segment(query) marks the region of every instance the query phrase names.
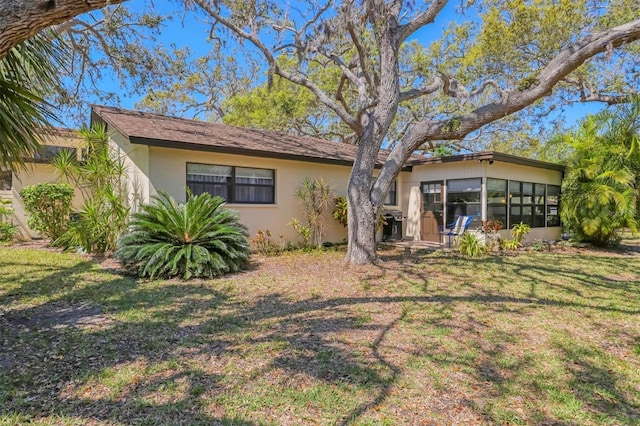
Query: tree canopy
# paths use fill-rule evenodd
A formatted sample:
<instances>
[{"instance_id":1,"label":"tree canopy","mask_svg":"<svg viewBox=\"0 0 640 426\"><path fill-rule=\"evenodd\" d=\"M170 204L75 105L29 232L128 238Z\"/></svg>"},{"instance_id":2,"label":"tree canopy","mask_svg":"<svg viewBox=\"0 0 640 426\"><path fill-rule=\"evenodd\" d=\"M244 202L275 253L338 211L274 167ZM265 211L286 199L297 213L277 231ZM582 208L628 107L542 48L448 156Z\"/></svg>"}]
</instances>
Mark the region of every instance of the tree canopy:
<instances>
[{"instance_id":1,"label":"tree canopy","mask_svg":"<svg viewBox=\"0 0 640 426\"><path fill-rule=\"evenodd\" d=\"M459 14L443 13L448 1L440 0L419 4L412 2L372 0L333 2L308 2L294 11L283 7L279 2L259 1L246 2L194 0L192 5L216 28L222 27L231 35L255 48L268 68L270 82L276 75L312 92L319 102L334 113L355 135L360 148L349 181L349 245L347 260L357 263L376 261L373 226L392 182L411 153L422 145L442 141L455 141L528 107L545 108L544 100L551 95L558 101L618 100L619 91L634 87L637 74L608 72L612 66L633 67L637 64L631 43L640 38L639 6L630 0L586 2L537 0L488 0L463 6L469 18ZM395 132L395 143L376 180L372 176L378 152ZM325 74L335 73L339 77L334 87L327 87L310 72L314 64L323 64ZM440 17L449 20L442 38L429 39L426 35ZM279 60L283 55L296 63L294 67L281 67ZM402 60L406 51L415 56L413 61Z\"/></svg>"},{"instance_id":2,"label":"tree canopy","mask_svg":"<svg viewBox=\"0 0 640 426\"><path fill-rule=\"evenodd\" d=\"M66 22L76 16L106 6L120 3L124 0L87 0L79 2L72 0L58 0L54 2L37 0L6 0L0 3L0 52L0 59L4 58L11 49L45 29L54 25Z\"/></svg>"}]
</instances>

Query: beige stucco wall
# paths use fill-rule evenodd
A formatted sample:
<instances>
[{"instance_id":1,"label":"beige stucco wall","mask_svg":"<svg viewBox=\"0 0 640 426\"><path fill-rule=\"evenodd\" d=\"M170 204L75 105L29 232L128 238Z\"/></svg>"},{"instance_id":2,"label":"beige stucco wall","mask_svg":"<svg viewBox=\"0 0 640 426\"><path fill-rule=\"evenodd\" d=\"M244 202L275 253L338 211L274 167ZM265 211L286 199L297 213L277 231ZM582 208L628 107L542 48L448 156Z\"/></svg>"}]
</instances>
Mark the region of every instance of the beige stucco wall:
<instances>
[{"instance_id":1,"label":"beige stucco wall","mask_svg":"<svg viewBox=\"0 0 640 426\"><path fill-rule=\"evenodd\" d=\"M19 239L26 240L39 237L38 233L32 230L27 226L28 216L25 211L23 203L19 193L24 186L42 183L58 183L66 180L58 178L54 168L50 164L32 163L27 163L25 167L14 171L12 177L12 189L9 191L0 191L0 197L6 200L10 200L12 204L13 214L12 222L18 227L18 232L16 236ZM82 139L77 132L71 130L61 129L54 129L47 134L41 142L42 145L52 146L69 147L77 148L81 146ZM82 205L83 197L80 191L74 188L74 197L72 203L72 209L77 210Z\"/></svg>"},{"instance_id":2,"label":"beige stucco wall","mask_svg":"<svg viewBox=\"0 0 640 426\"><path fill-rule=\"evenodd\" d=\"M129 143L128 139L123 136L119 133L109 129L110 133L110 144L114 155L120 157L123 161L125 165L127 174L127 181L129 197L129 201L132 212L137 212L141 204L150 202L150 197L149 160L149 147L145 145L138 145Z\"/></svg>"},{"instance_id":3,"label":"beige stucco wall","mask_svg":"<svg viewBox=\"0 0 640 426\"><path fill-rule=\"evenodd\" d=\"M289 223L294 217L303 222L303 211L295 194L301 182L305 177L322 178L333 186L336 195L346 195L346 186L351 167L326 164L235 155L154 147L149 147L149 175L151 184L150 189L152 194L158 191L166 191L180 201L184 201L186 197L186 166L187 162L196 163L275 169L275 204L227 204L239 212L242 221L248 228L251 239L255 236L258 230L270 230L276 242L281 234L285 241L297 242L297 235ZM326 230L325 241L340 242L347 238L346 230L331 217L329 212L325 219Z\"/></svg>"},{"instance_id":4,"label":"beige stucco wall","mask_svg":"<svg viewBox=\"0 0 640 426\"><path fill-rule=\"evenodd\" d=\"M151 201L151 197L159 191L167 192L181 202L186 200L186 163L197 163L275 169L275 204L227 204L239 212L242 223L246 225L252 239L259 230L269 230L276 242L281 234L285 242L298 242L298 236L289 224L294 217L303 221L303 210L294 194L305 177L318 178L322 177L332 186L336 195L346 195L346 187L351 167L331 164L255 157L251 156L176 149L133 144L126 138L111 128L111 145L115 153L125 159L132 194L131 201L134 206ZM324 241L340 242L346 239L346 229L336 222L328 211L325 221L326 231ZM403 190L404 171L397 181L397 205L384 207L385 209L400 210Z\"/></svg>"},{"instance_id":5,"label":"beige stucco wall","mask_svg":"<svg viewBox=\"0 0 640 426\"><path fill-rule=\"evenodd\" d=\"M448 163L422 165L413 167L413 171L402 175L403 183L405 189L402 193L401 205L403 206L406 218L405 231L405 238L411 240L420 240L420 217L422 206L422 196L420 188L421 182L438 181L444 181L454 179L477 178L485 178L489 177L555 185L561 185L562 179L562 172L558 171L495 161L491 164L487 161L468 160ZM560 238L561 227L550 227L548 228L533 228L526 238L525 242L530 242L538 239L551 240ZM509 230L501 231L501 235L505 238L509 238ZM483 199L486 198L485 180L483 180ZM485 207L483 204L483 217L486 217Z\"/></svg>"},{"instance_id":6,"label":"beige stucco wall","mask_svg":"<svg viewBox=\"0 0 640 426\"><path fill-rule=\"evenodd\" d=\"M28 216L24 208L24 205L19 194L21 189L28 185L43 183L57 183L65 181L57 177L55 170L50 164L27 164L25 168L13 173L12 180L12 191L2 191L7 199L11 199L13 211L13 222L18 228L18 232L16 236L19 239L26 240L39 237L38 233L28 228L27 224ZM81 207L83 200L82 193L76 188L74 188L74 197L72 203L72 210L77 210Z\"/></svg>"}]
</instances>

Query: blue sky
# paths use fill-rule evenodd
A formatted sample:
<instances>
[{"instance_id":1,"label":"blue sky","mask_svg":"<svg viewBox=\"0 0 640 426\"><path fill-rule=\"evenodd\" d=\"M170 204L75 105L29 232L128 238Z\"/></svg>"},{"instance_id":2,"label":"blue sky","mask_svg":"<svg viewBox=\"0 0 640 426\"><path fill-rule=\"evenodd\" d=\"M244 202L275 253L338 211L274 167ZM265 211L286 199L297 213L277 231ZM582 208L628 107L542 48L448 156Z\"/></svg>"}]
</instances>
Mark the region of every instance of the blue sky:
<instances>
[{"instance_id":1,"label":"blue sky","mask_svg":"<svg viewBox=\"0 0 640 426\"><path fill-rule=\"evenodd\" d=\"M188 46L195 55L203 54L211 48L207 39L209 35L209 28L198 20L196 14L183 11L184 7L181 2L173 1L147 1L131 0L126 4L134 10L142 10L152 6L157 12L172 17L164 25L158 41L166 46L175 44L178 48ZM415 38L423 42L428 42L439 38L445 25L456 16L457 2L451 1L438 17L433 25L427 27L416 33ZM561 117L567 125L571 125L579 120L587 114L597 112L604 107L600 104L581 104L577 103L572 106L565 107L553 113L548 119L552 120ZM129 109L135 109L135 103L140 100L140 96L133 94L128 94L120 88L120 83L115 77L113 72L105 71L105 79L101 83L106 90L113 90L120 94L121 102L118 106Z\"/></svg>"}]
</instances>

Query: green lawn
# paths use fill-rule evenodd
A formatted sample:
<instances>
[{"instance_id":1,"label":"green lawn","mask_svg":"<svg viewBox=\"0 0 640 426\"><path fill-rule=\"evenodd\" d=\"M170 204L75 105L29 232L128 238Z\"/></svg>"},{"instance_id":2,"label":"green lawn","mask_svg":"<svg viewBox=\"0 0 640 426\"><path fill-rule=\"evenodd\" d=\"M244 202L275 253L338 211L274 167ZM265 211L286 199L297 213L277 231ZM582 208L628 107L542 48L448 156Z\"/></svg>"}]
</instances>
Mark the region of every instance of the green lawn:
<instances>
[{"instance_id":1,"label":"green lawn","mask_svg":"<svg viewBox=\"0 0 640 426\"><path fill-rule=\"evenodd\" d=\"M190 424L259 425L342 424L372 425L477 424L640 425L640 255L602 252L544 252L471 260L440 252L410 255L400 251L385 251L383 266L346 267L341 253L292 253L273 258L254 257L251 270L225 279L183 283L176 281L140 281L109 272L79 256L35 250L0 248L0 424Z\"/></svg>"}]
</instances>

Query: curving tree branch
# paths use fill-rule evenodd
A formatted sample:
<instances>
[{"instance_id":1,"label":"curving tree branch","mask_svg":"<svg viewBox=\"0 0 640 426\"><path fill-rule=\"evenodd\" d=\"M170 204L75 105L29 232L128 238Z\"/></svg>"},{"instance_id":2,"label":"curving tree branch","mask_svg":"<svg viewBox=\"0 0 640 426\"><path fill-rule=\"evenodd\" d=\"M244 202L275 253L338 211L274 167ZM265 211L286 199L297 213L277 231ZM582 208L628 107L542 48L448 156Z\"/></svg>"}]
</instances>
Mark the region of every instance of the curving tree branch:
<instances>
[{"instance_id":1,"label":"curving tree branch","mask_svg":"<svg viewBox=\"0 0 640 426\"><path fill-rule=\"evenodd\" d=\"M319 101L336 113L345 124L357 134L362 134L362 127L358 120L345 109L342 104L331 98L318 86L306 78L287 72L279 67L275 57L268 47L261 41L256 31L248 32L244 30L238 25L226 18L213 6L207 0L192 0L197 5L219 23L231 31L237 36L252 43L262 54L269 65L270 73L278 75L293 83L307 88L318 97Z\"/></svg>"},{"instance_id":2,"label":"curving tree branch","mask_svg":"<svg viewBox=\"0 0 640 426\"><path fill-rule=\"evenodd\" d=\"M12 47L36 34L45 28L62 23L76 16L108 5L121 3L126 0L86 0L82 1L68 0L3 0L0 4L0 59L4 58Z\"/></svg>"},{"instance_id":3,"label":"curving tree branch","mask_svg":"<svg viewBox=\"0 0 640 426\"><path fill-rule=\"evenodd\" d=\"M486 125L523 109L552 92L555 85L588 60L596 55L635 41L640 40L640 18L627 23L583 38L559 53L539 72L532 87L522 90L503 91L503 95L500 99L480 107L467 114L452 118L418 122L409 130L391 152L372 190L372 194L381 193L377 183L393 179L399 170L398 164L402 165L417 148L428 141L443 140L460 140L470 133Z\"/></svg>"}]
</instances>

